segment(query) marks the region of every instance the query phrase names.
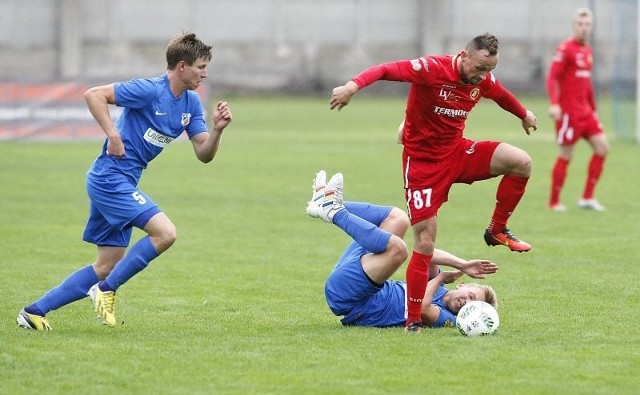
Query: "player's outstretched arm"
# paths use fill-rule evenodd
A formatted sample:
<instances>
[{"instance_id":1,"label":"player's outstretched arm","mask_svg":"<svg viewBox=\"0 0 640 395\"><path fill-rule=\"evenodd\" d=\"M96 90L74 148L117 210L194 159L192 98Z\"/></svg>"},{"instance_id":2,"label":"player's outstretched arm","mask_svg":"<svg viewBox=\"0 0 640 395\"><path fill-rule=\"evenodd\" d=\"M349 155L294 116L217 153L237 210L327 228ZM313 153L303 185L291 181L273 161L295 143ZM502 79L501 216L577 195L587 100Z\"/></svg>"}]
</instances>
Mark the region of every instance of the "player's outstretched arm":
<instances>
[{"instance_id":1,"label":"player's outstretched arm","mask_svg":"<svg viewBox=\"0 0 640 395\"><path fill-rule=\"evenodd\" d=\"M486 275L495 273L498 269L498 265L489 260L479 259L466 260L458 257L446 251L438 249L435 249L431 264L434 265L442 265L452 267L459 270L465 274L473 278L480 279L486 278Z\"/></svg>"}]
</instances>

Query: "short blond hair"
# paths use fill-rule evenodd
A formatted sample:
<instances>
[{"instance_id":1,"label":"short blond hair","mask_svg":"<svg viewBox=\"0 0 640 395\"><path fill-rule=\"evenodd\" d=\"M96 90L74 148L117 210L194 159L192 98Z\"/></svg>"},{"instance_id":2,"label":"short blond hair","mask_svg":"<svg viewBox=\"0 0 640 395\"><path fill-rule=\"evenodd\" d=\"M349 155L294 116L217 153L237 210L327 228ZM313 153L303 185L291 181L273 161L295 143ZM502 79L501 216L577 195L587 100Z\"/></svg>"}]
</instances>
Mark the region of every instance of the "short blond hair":
<instances>
[{"instance_id":1,"label":"short blond hair","mask_svg":"<svg viewBox=\"0 0 640 395\"><path fill-rule=\"evenodd\" d=\"M580 7L582 8L579 8L575 11L574 18L575 19L582 17L588 17L592 19L593 19L593 13L590 9L585 7Z\"/></svg>"},{"instance_id":2,"label":"short blond hair","mask_svg":"<svg viewBox=\"0 0 640 395\"><path fill-rule=\"evenodd\" d=\"M465 285L476 287L481 289L484 293L484 301L489 304L497 310L498 306L497 297L495 290L491 287L487 285L475 283L468 283Z\"/></svg>"}]
</instances>

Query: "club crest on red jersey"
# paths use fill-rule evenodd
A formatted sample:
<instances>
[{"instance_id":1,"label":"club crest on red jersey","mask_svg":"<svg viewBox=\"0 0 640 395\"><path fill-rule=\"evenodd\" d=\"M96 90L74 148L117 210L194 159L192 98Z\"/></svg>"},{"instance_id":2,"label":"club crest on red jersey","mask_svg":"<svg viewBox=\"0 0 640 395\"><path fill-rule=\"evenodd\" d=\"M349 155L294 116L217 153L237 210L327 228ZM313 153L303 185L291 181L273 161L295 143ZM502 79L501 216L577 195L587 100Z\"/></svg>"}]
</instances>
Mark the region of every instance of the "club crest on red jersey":
<instances>
[{"instance_id":1,"label":"club crest on red jersey","mask_svg":"<svg viewBox=\"0 0 640 395\"><path fill-rule=\"evenodd\" d=\"M480 89L476 87L470 91L470 98L474 100L478 100L480 91Z\"/></svg>"},{"instance_id":2,"label":"club crest on red jersey","mask_svg":"<svg viewBox=\"0 0 640 395\"><path fill-rule=\"evenodd\" d=\"M182 113L181 124L182 126L186 126L190 123L191 113Z\"/></svg>"}]
</instances>

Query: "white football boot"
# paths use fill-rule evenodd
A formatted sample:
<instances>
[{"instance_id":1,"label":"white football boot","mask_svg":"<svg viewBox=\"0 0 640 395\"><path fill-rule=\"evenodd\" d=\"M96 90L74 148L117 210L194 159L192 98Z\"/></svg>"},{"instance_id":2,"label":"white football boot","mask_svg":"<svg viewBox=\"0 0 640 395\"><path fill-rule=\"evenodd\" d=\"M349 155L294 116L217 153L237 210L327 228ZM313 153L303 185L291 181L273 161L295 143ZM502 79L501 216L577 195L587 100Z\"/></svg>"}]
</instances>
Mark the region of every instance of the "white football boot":
<instances>
[{"instance_id":1,"label":"white football boot","mask_svg":"<svg viewBox=\"0 0 640 395\"><path fill-rule=\"evenodd\" d=\"M326 222L333 223L333 218L337 212L345 208L343 204L343 174L341 173L334 174L326 185L321 207L319 214L320 218Z\"/></svg>"},{"instance_id":2,"label":"white football boot","mask_svg":"<svg viewBox=\"0 0 640 395\"><path fill-rule=\"evenodd\" d=\"M577 205L578 203L578 207L584 209L588 209L596 211L606 211L606 208L599 203L596 199L592 198L593 199L579 199Z\"/></svg>"},{"instance_id":3,"label":"white football boot","mask_svg":"<svg viewBox=\"0 0 640 395\"><path fill-rule=\"evenodd\" d=\"M307 203L306 212L308 215L314 218L319 218L324 196L326 184L326 174L325 170L319 170L315 177L312 187L313 190L311 200Z\"/></svg>"}]
</instances>

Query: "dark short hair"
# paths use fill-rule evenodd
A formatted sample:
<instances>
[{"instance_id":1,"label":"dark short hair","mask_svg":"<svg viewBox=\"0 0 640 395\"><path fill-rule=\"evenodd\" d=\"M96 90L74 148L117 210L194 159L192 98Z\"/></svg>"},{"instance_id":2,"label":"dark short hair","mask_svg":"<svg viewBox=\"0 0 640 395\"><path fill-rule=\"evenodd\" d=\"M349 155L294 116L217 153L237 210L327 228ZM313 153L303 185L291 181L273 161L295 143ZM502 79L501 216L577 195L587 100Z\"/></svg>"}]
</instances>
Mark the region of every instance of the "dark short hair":
<instances>
[{"instance_id":1,"label":"dark short hair","mask_svg":"<svg viewBox=\"0 0 640 395\"><path fill-rule=\"evenodd\" d=\"M184 61L188 65L192 65L198 58L204 58L210 61L212 57L211 51L212 47L203 43L194 33L185 33L175 36L169 41L166 52L167 69L171 70L175 68L180 61Z\"/></svg>"},{"instance_id":2,"label":"dark short hair","mask_svg":"<svg viewBox=\"0 0 640 395\"><path fill-rule=\"evenodd\" d=\"M495 56L498 54L499 40L493 35L489 33L485 33L475 37L467 43L465 48L467 52L471 52L479 50L487 50L490 56Z\"/></svg>"}]
</instances>

